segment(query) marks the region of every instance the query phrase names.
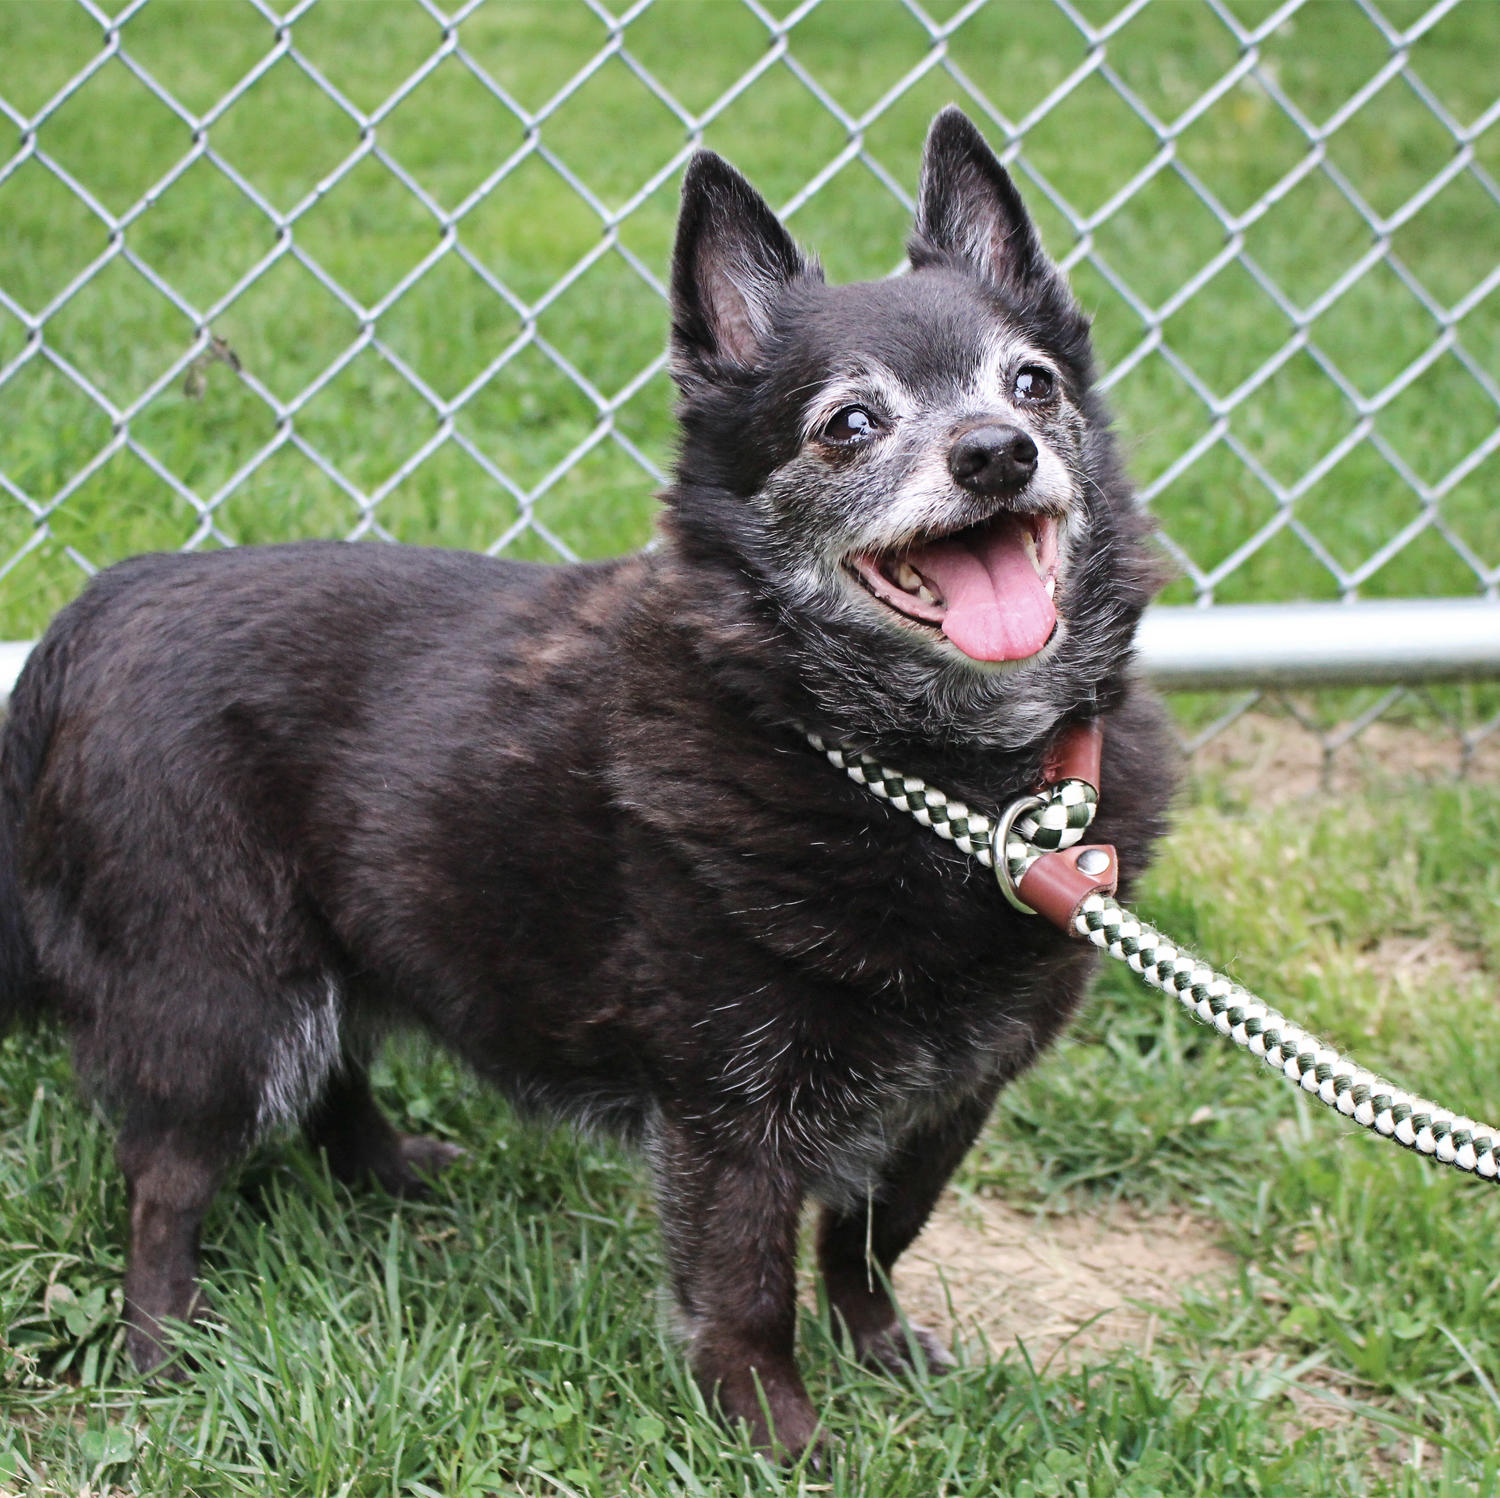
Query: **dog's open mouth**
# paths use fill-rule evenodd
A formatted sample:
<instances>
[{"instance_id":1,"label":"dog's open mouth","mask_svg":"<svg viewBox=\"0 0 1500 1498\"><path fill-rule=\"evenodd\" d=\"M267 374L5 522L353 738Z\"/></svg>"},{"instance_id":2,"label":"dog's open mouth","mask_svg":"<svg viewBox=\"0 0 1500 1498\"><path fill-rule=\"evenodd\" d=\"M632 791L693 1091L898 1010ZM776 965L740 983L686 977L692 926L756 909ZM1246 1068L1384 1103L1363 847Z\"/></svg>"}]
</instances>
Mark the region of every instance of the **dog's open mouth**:
<instances>
[{"instance_id":1,"label":"dog's open mouth","mask_svg":"<svg viewBox=\"0 0 1500 1498\"><path fill-rule=\"evenodd\" d=\"M1058 621L1053 599L1059 560L1058 520L1051 516L1005 512L971 527L885 553L865 553L849 557L846 564L867 590L888 607L910 619L940 631L963 653L980 661L1020 661L1035 655L1050 641Z\"/></svg>"}]
</instances>

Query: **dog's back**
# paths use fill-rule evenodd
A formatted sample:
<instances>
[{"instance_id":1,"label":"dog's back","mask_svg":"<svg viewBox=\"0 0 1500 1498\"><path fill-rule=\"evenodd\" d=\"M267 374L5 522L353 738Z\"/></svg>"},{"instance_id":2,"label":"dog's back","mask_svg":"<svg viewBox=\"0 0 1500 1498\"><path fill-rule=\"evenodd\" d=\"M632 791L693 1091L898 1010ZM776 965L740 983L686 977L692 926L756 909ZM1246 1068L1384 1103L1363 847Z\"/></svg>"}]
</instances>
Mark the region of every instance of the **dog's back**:
<instances>
[{"instance_id":1,"label":"dog's back","mask_svg":"<svg viewBox=\"0 0 1500 1498\"><path fill-rule=\"evenodd\" d=\"M313 543L264 551L138 558L104 574L55 623L23 671L0 744L0 923L7 1008L34 1008L36 959L47 975L48 1000L73 1031L82 1072L112 1101L159 1090L164 1077L197 1108L244 1117L249 1096L260 1125L296 1116L335 1059L345 951L414 943L409 918L384 939L381 909L423 887L438 905L473 878L507 877L494 849L536 847L522 826L543 801L554 818L598 824L597 790L564 772L583 755L610 641L579 621L579 602L609 589L619 566L577 570L500 563L458 552ZM482 776L511 826L452 826L438 869L430 828L449 780ZM428 979L419 950L392 950L381 982ZM25 918L17 872L24 867L29 909Z\"/></svg>"},{"instance_id":2,"label":"dog's back","mask_svg":"<svg viewBox=\"0 0 1500 1498\"><path fill-rule=\"evenodd\" d=\"M396 1135L375 1110L362 1072L370 1041L396 1006L467 1054L485 1041L519 1077L558 1060L530 1054L525 1023L505 1047L472 1032L478 999L491 999L513 927L555 956L544 981L564 988L589 958L589 904L557 898L588 830L559 841L537 836L536 823L604 832L599 777L570 773L589 756L595 698L607 672L620 580L633 563L561 570L430 550L316 543L261 551L137 558L105 573L57 619L21 674L0 745L0 1018L55 1016L69 1032L80 1077L120 1120L119 1157L132 1186L131 1349L143 1365L161 1357L159 1317L187 1310L195 1224L226 1169L252 1140L276 1125L305 1121L340 1173L410 1190L444 1148ZM490 1004L480 1027L506 1028L507 1015Z\"/></svg>"}]
</instances>

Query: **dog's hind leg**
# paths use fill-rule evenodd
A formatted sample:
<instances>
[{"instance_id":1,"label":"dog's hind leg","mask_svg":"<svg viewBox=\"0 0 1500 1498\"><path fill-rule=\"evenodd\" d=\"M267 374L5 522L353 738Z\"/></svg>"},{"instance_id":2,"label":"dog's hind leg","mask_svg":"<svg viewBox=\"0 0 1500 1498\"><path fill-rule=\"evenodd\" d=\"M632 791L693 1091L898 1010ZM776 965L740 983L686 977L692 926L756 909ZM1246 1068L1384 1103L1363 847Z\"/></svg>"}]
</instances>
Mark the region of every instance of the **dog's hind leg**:
<instances>
[{"instance_id":1,"label":"dog's hind leg","mask_svg":"<svg viewBox=\"0 0 1500 1498\"><path fill-rule=\"evenodd\" d=\"M943 1188L985 1123L998 1088L990 1084L938 1122L917 1129L904 1139L875 1182L869 1198L850 1208L824 1206L818 1228L818 1256L831 1307L859 1359L894 1372L912 1366L913 1356L888 1285L894 1263L922 1230ZM954 1364L951 1357L931 1331L913 1326L910 1334L927 1372L943 1372Z\"/></svg>"},{"instance_id":2,"label":"dog's hind leg","mask_svg":"<svg viewBox=\"0 0 1500 1498\"><path fill-rule=\"evenodd\" d=\"M375 1102L364 1065L346 1052L341 1066L333 1072L322 1095L308 1115L305 1128L310 1146L325 1153L332 1173L338 1179L355 1185L372 1180L394 1195L419 1196L426 1194L429 1179L464 1153L460 1147L434 1138L403 1133L395 1129Z\"/></svg>"},{"instance_id":3,"label":"dog's hind leg","mask_svg":"<svg viewBox=\"0 0 1500 1498\"><path fill-rule=\"evenodd\" d=\"M284 1122L300 1118L339 1056L338 995L318 977L253 983L202 963L200 950L195 972L178 966L179 983L168 983L162 962L99 985L110 1001L94 1005L93 1021L74 1035L77 1070L121 1119L116 1154L129 1190L130 1236L125 1283L127 1341L132 1359L142 1372L156 1367L171 1355L170 1321L190 1321L204 1309L197 1278L199 1235L204 1215L221 1180L257 1139Z\"/></svg>"},{"instance_id":4,"label":"dog's hind leg","mask_svg":"<svg viewBox=\"0 0 1500 1498\"><path fill-rule=\"evenodd\" d=\"M164 1362L170 1354L169 1321L191 1322L205 1309L197 1276L200 1225L221 1179L238 1154L240 1141L194 1120L190 1127L164 1123L137 1109L126 1120L116 1145L117 1159L127 1182L130 1217L130 1239L124 1287L128 1351L137 1369L146 1373Z\"/></svg>"}]
</instances>

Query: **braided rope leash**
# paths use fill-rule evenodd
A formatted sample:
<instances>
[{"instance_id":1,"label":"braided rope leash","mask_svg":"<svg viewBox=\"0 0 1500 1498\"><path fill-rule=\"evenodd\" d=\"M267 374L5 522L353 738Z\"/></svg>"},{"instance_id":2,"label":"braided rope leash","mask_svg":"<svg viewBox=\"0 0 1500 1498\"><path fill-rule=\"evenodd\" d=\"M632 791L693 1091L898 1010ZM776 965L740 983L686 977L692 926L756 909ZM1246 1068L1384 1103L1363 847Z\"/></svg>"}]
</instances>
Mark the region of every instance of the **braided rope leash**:
<instances>
[{"instance_id":1,"label":"braided rope leash","mask_svg":"<svg viewBox=\"0 0 1500 1498\"><path fill-rule=\"evenodd\" d=\"M1128 966L1150 986L1174 996L1193 1017L1214 1028L1306 1092L1366 1129L1445 1164L1492 1181L1500 1177L1500 1130L1444 1109L1366 1070L1138 918L1113 898L1118 871L1113 848L1082 845L1098 807L1098 724L1071 731L1051 758L1042 788L1012 803L998 819L979 813L920 779L887 769L866 753L830 743L808 731L808 742L857 783L994 870L1005 897L1021 912L1044 914L1068 934L1088 941Z\"/></svg>"}]
</instances>

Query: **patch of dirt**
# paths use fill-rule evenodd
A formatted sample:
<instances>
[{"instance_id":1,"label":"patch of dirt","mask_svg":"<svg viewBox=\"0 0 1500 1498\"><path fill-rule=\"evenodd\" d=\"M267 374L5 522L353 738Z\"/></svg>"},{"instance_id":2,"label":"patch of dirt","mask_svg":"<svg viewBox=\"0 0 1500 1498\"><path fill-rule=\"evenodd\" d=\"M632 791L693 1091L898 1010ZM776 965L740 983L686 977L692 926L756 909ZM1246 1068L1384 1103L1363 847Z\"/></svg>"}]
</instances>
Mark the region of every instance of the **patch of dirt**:
<instances>
[{"instance_id":1,"label":"patch of dirt","mask_svg":"<svg viewBox=\"0 0 1500 1498\"><path fill-rule=\"evenodd\" d=\"M1421 991L1437 979L1479 981L1486 979L1486 969L1480 954L1459 944L1451 931L1439 926L1421 937L1395 935L1384 937L1355 956L1354 965L1358 970L1372 972L1386 979L1401 992Z\"/></svg>"},{"instance_id":2,"label":"patch of dirt","mask_svg":"<svg viewBox=\"0 0 1500 1498\"><path fill-rule=\"evenodd\" d=\"M1430 1002L1433 992L1453 987L1479 1005L1487 1004L1493 985L1482 954L1460 944L1448 928L1438 924L1423 936L1393 935L1382 937L1354 955L1353 968L1375 978L1374 1002L1363 1014L1363 1032L1371 1038L1379 1036L1393 1020L1399 1027L1409 1027L1411 1014Z\"/></svg>"},{"instance_id":3,"label":"patch of dirt","mask_svg":"<svg viewBox=\"0 0 1500 1498\"><path fill-rule=\"evenodd\" d=\"M1207 1223L1182 1212L1148 1217L1119 1206L1085 1214L1040 1217L985 1198L959 1200L950 1193L944 1198L924 1232L896 1266L895 1285L903 1310L911 1320L942 1332L981 1330L997 1352L1020 1337L1037 1367L1051 1359L1055 1368L1076 1366L1120 1346L1132 1345L1148 1353L1155 1336L1159 1310L1179 1304L1186 1285L1210 1286L1233 1272L1235 1262Z\"/></svg>"},{"instance_id":4,"label":"patch of dirt","mask_svg":"<svg viewBox=\"0 0 1500 1498\"><path fill-rule=\"evenodd\" d=\"M1500 733L1492 733L1477 744L1465 769L1457 735L1447 730L1430 735L1408 725L1373 723L1335 751L1327 766L1319 739L1289 716L1251 711L1235 721L1196 752L1189 763L1198 770L1214 770L1224 775L1230 789L1243 794L1256 806L1276 805L1327 790L1345 793L1405 780L1452 780L1463 770L1470 779L1482 781L1500 776Z\"/></svg>"}]
</instances>

